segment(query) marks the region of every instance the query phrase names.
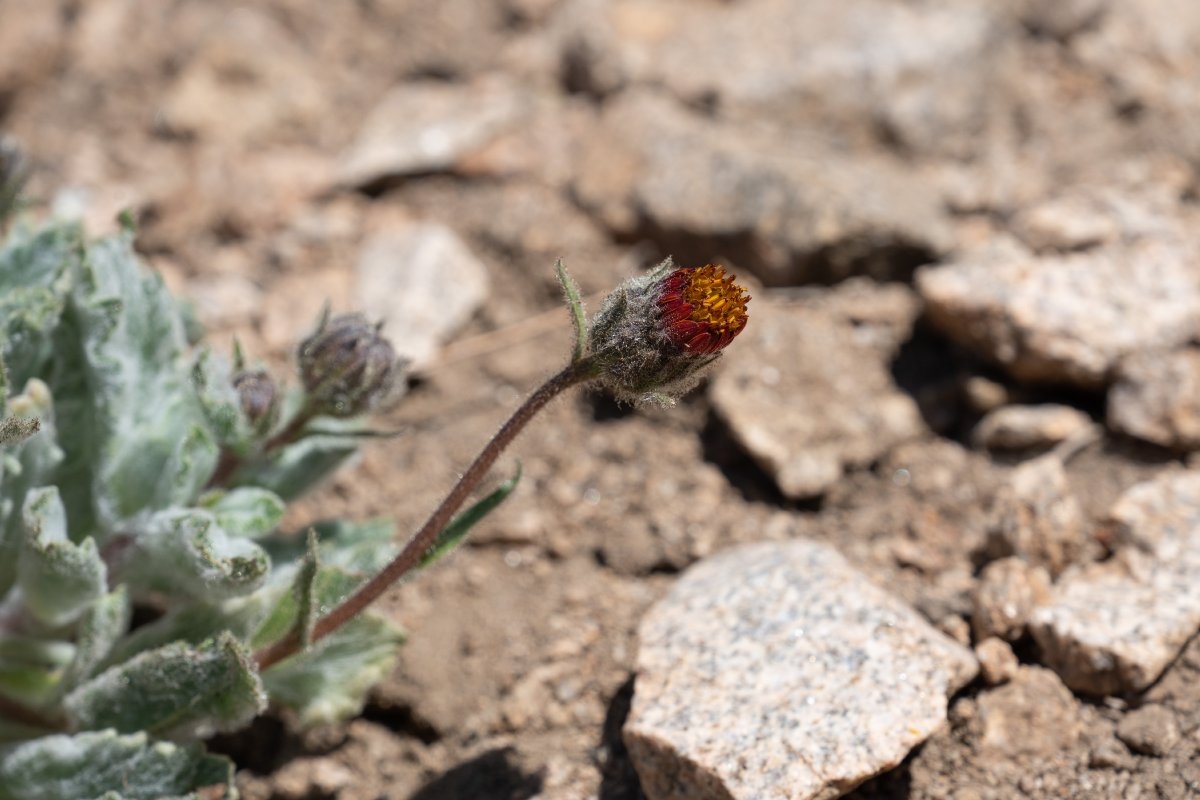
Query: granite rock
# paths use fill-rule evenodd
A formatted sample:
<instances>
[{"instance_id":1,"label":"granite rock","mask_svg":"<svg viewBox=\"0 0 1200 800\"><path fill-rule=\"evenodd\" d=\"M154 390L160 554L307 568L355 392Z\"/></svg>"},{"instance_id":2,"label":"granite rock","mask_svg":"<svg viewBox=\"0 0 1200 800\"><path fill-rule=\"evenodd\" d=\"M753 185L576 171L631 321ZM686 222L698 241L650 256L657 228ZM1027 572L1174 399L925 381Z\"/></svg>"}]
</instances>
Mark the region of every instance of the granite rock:
<instances>
[{"instance_id":1,"label":"granite rock","mask_svg":"<svg viewBox=\"0 0 1200 800\"><path fill-rule=\"evenodd\" d=\"M1111 0L1061 0L1055 3L1045 3L1038 0L1022 0L1019 5L1021 19L1031 30L1061 39L1067 39L1091 26L1096 25L1106 12Z\"/></svg>"},{"instance_id":2,"label":"granite rock","mask_svg":"<svg viewBox=\"0 0 1200 800\"><path fill-rule=\"evenodd\" d=\"M1072 54L1104 80L1113 108L1137 108L1137 127L1154 149L1174 151L1193 159L1200 155L1200 130L1192 123L1200 113L1200 85L1193 77L1200 72L1200 6L1168 0L1126 0L1122 2L1110 2L1094 27L1071 41Z\"/></svg>"},{"instance_id":3,"label":"granite rock","mask_svg":"<svg viewBox=\"0 0 1200 800\"><path fill-rule=\"evenodd\" d=\"M1048 602L1034 611L1029 628L1039 646L1043 662L1060 674L1067 685L1078 691L1097 695L1138 692L1153 683L1200 627L1200 595L1194 590L1200 579L1200 471L1171 469L1154 479L1131 487L1112 508L1110 521L1118 549L1110 560L1068 570L1053 588Z\"/></svg>"},{"instance_id":4,"label":"granite rock","mask_svg":"<svg viewBox=\"0 0 1200 800\"><path fill-rule=\"evenodd\" d=\"M391 340L398 354L409 359L415 368L427 366L444 340L467 321L488 296L489 284L487 269L456 234L447 227L433 223L408 223L376 233L363 243L357 263L358 305L369 317L384 321L384 332Z\"/></svg>"},{"instance_id":5,"label":"granite rock","mask_svg":"<svg viewBox=\"0 0 1200 800\"><path fill-rule=\"evenodd\" d=\"M1181 732L1175 713L1164 705L1150 704L1141 707L1125 715L1117 726L1116 736L1133 751L1146 755L1161 757L1171 750L1181 737Z\"/></svg>"},{"instance_id":6,"label":"granite rock","mask_svg":"<svg viewBox=\"0 0 1200 800\"><path fill-rule=\"evenodd\" d=\"M880 0L862 0L798 7L789 0L746 0L736 3L694 3L684 0L661 2L576 2L566 46L587 77L580 83L609 90L633 83L660 85L688 104L708 106L727 118L763 118L793 130L813 125L836 131L840 139L872 140L883 127L905 150L965 155L981 147L981 132L999 116L991 112L1012 96L1001 90L1011 56L1002 43L1003 14L983 3L898 4Z\"/></svg>"},{"instance_id":7,"label":"granite rock","mask_svg":"<svg viewBox=\"0 0 1200 800\"><path fill-rule=\"evenodd\" d=\"M1107 424L1112 430L1166 447L1183 450L1200 449L1200 348L1190 347L1166 352L1147 351L1134 354L1122 361L1117 371L1117 377L1108 394Z\"/></svg>"},{"instance_id":8,"label":"granite rock","mask_svg":"<svg viewBox=\"0 0 1200 800\"><path fill-rule=\"evenodd\" d=\"M1020 380L1099 388L1107 383L1120 358L1136 351L1182 344L1200 333L1200 271L1195 268L1193 250L1183 238L1161 235L1072 254L1040 257L1031 255L964 260L918 271L917 284L932 322L947 335L1000 365Z\"/></svg>"},{"instance_id":9,"label":"granite rock","mask_svg":"<svg viewBox=\"0 0 1200 800\"><path fill-rule=\"evenodd\" d=\"M974 652L980 666L981 677L986 684L994 686L1010 681L1017 673L1019 666L1018 660L1010 644L1004 640L994 637L990 637L983 640L975 647Z\"/></svg>"},{"instance_id":10,"label":"granite rock","mask_svg":"<svg viewBox=\"0 0 1200 800\"><path fill-rule=\"evenodd\" d=\"M1052 452L1024 462L1014 469L1006 482L996 493L992 508L992 521L988 528L985 549L986 556L996 559L1014 555L1030 565L1043 568L1056 576L1073 563L1086 560L1092 543L1085 529L1085 518L1082 507L1070 489L1062 461L1058 455Z\"/></svg>"},{"instance_id":11,"label":"granite rock","mask_svg":"<svg viewBox=\"0 0 1200 800\"><path fill-rule=\"evenodd\" d=\"M1037 204L1017 214L1013 221L1014 232L1025 244L1036 252L1080 250L1116 241L1122 233L1112 211L1097 197L1075 194L1055 198Z\"/></svg>"},{"instance_id":12,"label":"granite rock","mask_svg":"<svg viewBox=\"0 0 1200 800\"><path fill-rule=\"evenodd\" d=\"M747 545L712 557L691 568L642 621L634 698L623 737L649 800L704 800L708 798L770 800L837 797L872 775L898 764L908 751L944 724L948 697L973 677L978 667L969 651L939 633L908 607L868 581L829 546L809 541Z\"/></svg>"},{"instance_id":13,"label":"granite rock","mask_svg":"<svg viewBox=\"0 0 1200 800\"><path fill-rule=\"evenodd\" d=\"M319 68L290 30L267 12L250 5L235 9L210 26L183 63L161 106L159 124L176 133L198 136L227 143L265 140L281 128L304 128L311 124L329 104L318 76Z\"/></svg>"},{"instance_id":14,"label":"granite rock","mask_svg":"<svg viewBox=\"0 0 1200 800\"><path fill-rule=\"evenodd\" d=\"M972 608L971 627L978 642L992 637L1014 642L1024 634L1026 625L1034 609L1045 602L1048 597L1050 586L1049 576L1044 568L1031 566L1020 558L1008 557L990 563L984 568L972 593Z\"/></svg>"},{"instance_id":15,"label":"granite rock","mask_svg":"<svg viewBox=\"0 0 1200 800\"><path fill-rule=\"evenodd\" d=\"M857 274L886 279L907 278L918 264L926 263L953 243L939 192L915 175L911 166L873 151L846 152L815 135L794 131L773 131L748 124L724 122L695 113L662 94L642 90L625 92L605 105L599 122L581 144L578 171L571 188L579 202L617 231L628 235L648 226L682 263L709 260L720 254L753 269L768 285L835 281Z\"/></svg>"},{"instance_id":16,"label":"granite rock","mask_svg":"<svg viewBox=\"0 0 1200 800\"><path fill-rule=\"evenodd\" d=\"M1037 405L1012 405L999 407L986 414L973 430L973 438L980 445L991 450L1020 450L1046 448L1080 434L1091 428L1091 421L1087 414L1070 406L1048 403Z\"/></svg>"},{"instance_id":17,"label":"granite rock","mask_svg":"<svg viewBox=\"0 0 1200 800\"><path fill-rule=\"evenodd\" d=\"M342 157L338 173L339 182L346 186L361 187L406 176L452 170L457 163L483 148L506 131L517 127L533 107L533 98L528 92L507 81L488 80L465 86L436 83L400 85L383 97L365 119L354 142Z\"/></svg>"},{"instance_id":18,"label":"granite rock","mask_svg":"<svg viewBox=\"0 0 1200 800\"><path fill-rule=\"evenodd\" d=\"M1079 739L1082 727L1077 702L1063 682L1051 671L1035 666L1020 666L1009 683L979 695L976 715L971 725L977 730L979 749L993 756L1012 759L1048 757L1068 749Z\"/></svg>"},{"instance_id":19,"label":"granite rock","mask_svg":"<svg viewBox=\"0 0 1200 800\"><path fill-rule=\"evenodd\" d=\"M895 340L895 325L860 325L821 304L819 298L807 303L775 303L762 296L755 298L750 325L733 346L737 355L723 361L710 389L714 407L742 448L771 475L785 496L798 499L818 496L837 481L846 467L871 463L898 443L919 435L925 429L915 402L896 387L886 365ZM903 286L878 289L879 294L895 299L893 318L910 324L916 309Z\"/></svg>"}]
</instances>

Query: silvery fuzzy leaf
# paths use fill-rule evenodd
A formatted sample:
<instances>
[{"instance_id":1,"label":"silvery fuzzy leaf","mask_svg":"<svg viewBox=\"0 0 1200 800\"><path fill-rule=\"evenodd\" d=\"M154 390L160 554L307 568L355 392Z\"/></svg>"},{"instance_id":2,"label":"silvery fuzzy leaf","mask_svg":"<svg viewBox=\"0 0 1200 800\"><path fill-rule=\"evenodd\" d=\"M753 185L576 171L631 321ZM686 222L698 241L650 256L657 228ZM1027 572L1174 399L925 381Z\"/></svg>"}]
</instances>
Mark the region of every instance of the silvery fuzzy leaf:
<instances>
[{"instance_id":1,"label":"silvery fuzzy leaf","mask_svg":"<svg viewBox=\"0 0 1200 800\"><path fill-rule=\"evenodd\" d=\"M0 639L0 693L20 701L29 707L41 707L53 699L61 675L70 662L74 654L74 649L68 642L24 636L7 635Z\"/></svg>"},{"instance_id":2,"label":"silvery fuzzy leaf","mask_svg":"<svg viewBox=\"0 0 1200 800\"><path fill-rule=\"evenodd\" d=\"M281 595L269 614L251 639L252 645L256 648L266 647L290 633L297 625L301 626L302 639L308 637L317 617L327 612L365 581L367 576L348 572L340 567L320 565L306 558L295 574L295 581L291 590Z\"/></svg>"},{"instance_id":3,"label":"silvery fuzzy leaf","mask_svg":"<svg viewBox=\"0 0 1200 800\"><path fill-rule=\"evenodd\" d=\"M63 312L65 299L73 280L82 244L82 229L76 224L59 224L32 231L23 227L16 228L0 248L0 354L7 363L11 384L18 385L42 373L42 367L53 357L52 334Z\"/></svg>"},{"instance_id":4,"label":"silvery fuzzy leaf","mask_svg":"<svg viewBox=\"0 0 1200 800\"><path fill-rule=\"evenodd\" d=\"M191 383L209 427L220 446L242 455L249 452L255 439L255 431L246 417L233 381L233 372L228 362L209 348L204 348L197 355L191 367Z\"/></svg>"},{"instance_id":5,"label":"silvery fuzzy leaf","mask_svg":"<svg viewBox=\"0 0 1200 800\"><path fill-rule=\"evenodd\" d=\"M141 653L160 648L177 641L197 645L226 631L244 642L260 625L283 590L277 587L265 586L250 595L212 604L201 602L182 606L168 612L158 619L140 627L118 641L99 667L105 668L117 665Z\"/></svg>"},{"instance_id":6,"label":"silvery fuzzy leaf","mask_svg":"<svg viewBox=\"0 0 1200 800\"><path fill-rule=\"evenodd\" d=\"M306 549L304 557L295 569L295 577L289 591L282 594L275 606L251 639L252 648L259 649L279 640L298 627L302 644L306 648L311 640L312 629L324 603L336 602L362 581L360 577L346 575L341 587L321 587L318 580L325 571L321 569L316 531L311 528L306 537ZM329 599L332 592L337 592L337 596Z\"/></svg>"},{"instance_id":7,"label":"silvery fuzzy leaf","mask_svg":"<svg viewBox=\"0 0 1200 800\"><path fill-rule=\"evenodd\" d=\"M111 730L66 735L46 736L0 751L0 800L86 800L120 798L127 800L158 800L185 795L202 788L224 787L222 794L205 796L235 798L233 765L227 758L206 754L200 745L183 746L150 740L145 734L120 735Z\"/></svg>"},{"instance_id":8,"label":"silvery fuzzy leaf","mask_svg":"<svg viewBox=\"0 0 1200 800\"><path fill-rule=\"evenodd\" d=\"M94 243L87 249L60 333L63 361L79 373L56 369L51 386L69 386L79 403L68 431L64 414L63 441L78 442L79 452L69 459L93 494L93 509L100 526L109 531L140 512L192 501L216 465L217 450L191 386L183 355L187 344L178 308L158 276L144 271L132 249L129 231ZM70 363L75 352L77 364Z\"/></svg>"},{"instance_id":9,"label":"silvery fuzzy leaf","mask_svg":"<svg viewBox=\"0 0 1200 800\"><path fill-rule=\"evenodd\" d=\"M393 625L373 615L367 614L357 618L305 651L272 666L263 673L263 682L272 700L297 711L301 724L308 725L341 720L360 712L369 689L390 674L396 663L398 646L403 642L403 633Z\"/></svg>"},{"instance_id":10,"label":"silvery fuzzy leaf","mask_svg":"<svg viewBox=\"0 0 1200 800\"><path fill-rule=\"evenodd\" d=\"M113 519L129 519L144 509L161 509L179 505L189 505L215 467L218 455L216 444L206 430L198 424L189 424L182 428L155 429L146 427L139 438L112 444L101 476L108 488L106 494ZM159 420L165 425L179 420Z\"/></svg>"},{"instance_id":11,"label":"silvery fuzzy leaf","mask_svg":"<svg viewBox=\"0 0 1200 800\"><path fill-rule=\"evenodd\" d=\"M395 525L390 518L376 518L364 521L326 520L315 523L312 528L317 538L320 563L324 566L336 566L365 578L375 573L390 561L399 550L395 540ZM298 563L305 556L305 540L296 535L288 539L280 538L264 542L275 564Z\"/></svg>"},{"instance_id":12,"label":"silvery fuzzy leaf","mask_svg":"<svg viewBox=\"0 0 1200 800\"><path fill-rule=\"evenodd\" d=\"M106 592L107 569L99 554L93 539L89 538L77 545L68 539L66 515L56 487L42 487L29 492L26 496L22 512L24 539L18 562L18 582L25 605L38 620L49 627L58 627L73 621Z\"/></svg>"},{"instance_id":13,"label":"silvery fuzzy leaf","mask_svg":"<svg viewBox=\"0 0 1200 800\"><path fill-rule=\"evenodd\" d=\"M71 662L67 665L60 679L57 691L59 697L77 686L90 676L109 654L118 640L128 631L131 618L131 603L123 585L91 604L79 621L75 636L75 648Z\"/></svg>"},{"instance_id":14,"label":"silvery fuzzy leaf","mask_svg":"<svg viewBox=\"0 0 1200 800\"><path fill-rule=\"evenodd\" d=\"M229 536L212 512L200 509L173 508L155 513L147 519L135 544L137 555L130 563L136 565L136 570L129 570L123 577L137 588L160 591L170 596L188 595L198 599L212 601L248 594L261 586L270 569L270 560L263 549L248 539Z\"/></svg>"},{"instance_id":15,"label":"silvery fuzzy leaf","mask_svg":"<svg viewBox=\"0 0 1200 800\"><path fill-rule=\"evenodd\" d=\"M250 463L234 474L232 484L256 486L270 490L285 500L290 500L309 490L330 474L357 451L359 441L356 434L361 434L362 422L353 419L343 420L321 417L308 424L310 429L319 429L321 433L310 433L299 440L272 453L268 458Z\"/></svg>"},{"instance_id":16,"label":"silvery fuzzy leaf","mask_svg":"<svg viewBox=\"0 0 1200 800\"><path fill-rule=\"evenodd\" d=\"M266 696L257 670L249 653L230 633L223 634L196 647L178 643L142 653L80 685L65 698L64 709L71 725L82 730L113 728L120 732L148 731L175 738L203 737L240 728L266 708Z\"/></svg>"},{"instance_id":17,"label":"silvery fuzzy leaf","mask_svg":"<svg viewBox=\"0 0 1200 800\"><path fill-rule=\"evenodd\" d=\"M9 405L12 413L39 418L41 431L19 444L0 449L0 596L14 583L23 536L20 511L31 488L49 483L63 460L63 451L57 443L56 414L50 392L44 383L33 378L26 384L24 393L11 399Z\"/></svg>"},{"instance_id":18,"label":"silvery fuzzy leaf","mask_svg":"<svg viewBox=\"0 0 1200 800\"><path fill-rule=\"evenodd\" d=\"M286 505L277 495L267 490L255 487L239 487L228 491L211 493L200 498L198 505L212 512L220 526L230 535L254 539L265 537L274 531L283 517Z\"/></svg>"}]
</instances>

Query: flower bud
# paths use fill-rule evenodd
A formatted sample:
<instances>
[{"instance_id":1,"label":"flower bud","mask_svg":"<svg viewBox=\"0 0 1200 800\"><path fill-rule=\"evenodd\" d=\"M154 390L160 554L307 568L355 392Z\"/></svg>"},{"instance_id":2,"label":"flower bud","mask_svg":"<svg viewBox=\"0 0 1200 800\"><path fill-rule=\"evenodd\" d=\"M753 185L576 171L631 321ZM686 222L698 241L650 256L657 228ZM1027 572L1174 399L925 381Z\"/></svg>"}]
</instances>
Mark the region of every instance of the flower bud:
<instances>
[{"instance_id":1,"label":"flower bud","mask_svg":"<svg viewBox=\"0 0 1200 800\"><path fill-rule=\"evenodd\" d=\"M703 371L746 326L748 295L722 267L713 264L691 268L677 268L670 257L645 275L629 279L612 293L594 319L590 336L590 350L603 384L619 398L634 401L650 398L669 403L695 385Z\"/></svg>"},{"instance_id":2,"label":"flower bud","mask_svg":"<svg viewBox=\"0 0 1200 800\"><path fill-rule=\"evenodd\" d=\"M233 384L238 394L241 407L246 417L257 432L261 435L265 435L274 427L279 415L279 397L275 380L264 370L245 370L236 374L233 379Z\"/></svg>"},{"instance_id":3,"label":"flower bud","mask_svg":"<svg viewBox=\"0 0 1200 800\"><path fill-rule=\"evenodd\" d=\"M300 375L310 402L318 413L339 417L351 417L366 413L393 396L403 365L397 359L391 344L380 333L380 325L370 323L362 314L348 314L323 319L315 332L301 343L298 353Z\"/></svg>"}]
</instances>

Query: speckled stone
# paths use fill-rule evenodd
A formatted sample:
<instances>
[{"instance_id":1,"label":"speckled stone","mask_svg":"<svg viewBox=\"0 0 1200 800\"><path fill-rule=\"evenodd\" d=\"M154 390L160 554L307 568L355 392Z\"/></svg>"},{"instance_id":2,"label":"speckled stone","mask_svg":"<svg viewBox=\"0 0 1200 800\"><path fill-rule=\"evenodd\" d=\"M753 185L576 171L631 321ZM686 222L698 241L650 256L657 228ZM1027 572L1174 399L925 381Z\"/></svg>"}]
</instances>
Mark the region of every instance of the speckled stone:
<instances>
[{"instance_id":1,"label":"speckled stone","mask_svg":"<svg viewBox=\"0 0 1200 800\"><path fill-rule=\"evenodd\" d=\"M648 800L799 800L837 797L871 776L892 767L946 721L947 698L976 674L977 664L970 651L947 638L906 605L872 584L828 545L802 540L744 546L719 554L692 567L642 620L634 699L623 735Z\"/></svg>"},{"instance_id":2,"label":"speckled stone","mask_svg":"<svg viewBox=\"0 0 1200 800\"><path fill-rule=\"evenodd\" d=\"M1061 675L1066 684L1077 691L1100 695L1141 691L1155 681L1200 627L1200 509L1200 470L1172 470L1128 490L1114 506L1110 515L1119 549L1111 560L1067 571L1053 588L1048 604L1034 611L1029 627L1042 652L1042 660Z\"/></svg>"},{"instance_id":3,"label":"speckled stone","mask_svg":"<svg viewBox=\"0 0 1200 800\"><path fill-rule=\"evenodd\" d=\"M1010 405L997 408L986 414L973 431L973 437L976 442L991 450L1022 450L1048 447L1082 433L1092 426L1088 414L1069 406L1058 404L1040 404L1036 405Z\"/></svg>"},{"instance_id":4,"label":"speckled stone","mask_svg":"<svg viewBox=\"0 0 1200 800\"><path fill-rule=\"evenodd\" d=\"M1083 561L1095 544L1087 532L1083 508L1071 490L1061 458L1052 452L1024 462L1016 467L995 495L985 546L986 555L994 559L1015 555L1031 565L1043 567L1055 577L1071 564Z\"/></svg>"},{"instance_id":5,"label":"speckled stone","mask_svg":"<svg viewBox=\"0 0 1200 800\"><path fill-rule=\"evenodd\" d=\"M1134 751L1145 755L1164 757L1180 739L1181 733L1178 721L1174 712L1164 705L1150 704L1137 709L1124 716L1118 725L1116 732L1117 737Z\"/></svg>"},{"instance_id":6,"label":"speckled stone","mask_svg":"<svg viewBox=\"0 0 1200 800\"><path fill-rule=\"evenodd\" d=\"M370 317L384 321L384 332L392 342L398 354L409 359L415 369L426 366L445 339L467 321L488 296L489 284L487 269L452 230L436 223L412 223L383 231L366 240L362 247L356 269L359 308Z\"/></svg>"},{"instance_id":7,"label":"speckled stone","mask_svg":"<svg viewBox=\"0 0 1200 800\"><path fill-rule=\"evenodd\" d=\"M1014 642L1023 635L1029 618L1035 608L1045 602L1049 594L1050 581L1048 573L1043 567L1030 565L1021 558L1007 557L990 563L984 568L971 594L972 606L971 626L978 642L993 637Z\"/></svg>"},{"instance_id":8,"label":"speckled stone","mask_svg":"<svg viewBox=\"0 0 1200 800\"><path fill-rule=\"evenodd\" d=\"M896 444L920 435L925 428L915 401L896 386L887 366L896 326L890 322L859 324L820 304L774 304L756 296L747 330L732 347L739 351L722 363L710 389L714 407L740 445L774 480L784 495L796 499L817 497L837 481L845 468L874 462ZM882 296L891 291L894 299L892 316L911 323L915 308L905 290L875 289Z\"/></svg>"},{"instance_id":9,"label":"speckled stone","mask_svg":"<svg viewBox=\"0 0 1200 800\"><path fill-rule=\"evenodd\" d=\"M461 159L481 148L503 131L516 126L531 109L531 96L511 84L496 80L466 86L431 82L427 84L406 84L385 95L366 118L355 142L342 156L338 172L339 183L349 186L368 186L379 181L410 175L449 170Z\"/></svg>"},{"instance_id":10,"label":"speckled stone","mask_svg":"<svg viewBox=\"0 0 1200 800\"><path fill-rule=\"evenodd\" d=\"M1056 256L1017 255L964 261L918 271L917 282L932 322L949 336L994 361L1022 381L1068 383L1087 388L1103 387L1121 358L1139 350L1180 345L1200 333L1200 272L1194 268L1194 245L1174 236L1163 235L1102 247L1082 253Z\"/></svg>"},{"instance_id":11,"label":"speckled stone","mask_svg":"<svg viewBox=\"0 0 1200 800\"><path fill-rule=\"evenodd\" d=\"M1113 430L1166 447L1191 450L1200 449L1200 348L1190 347L1167 352L1151 351L1136 354L1124 360L1118 369L1117 378L1108 395L1107 423Z\"/></svg>"}]
</instances>

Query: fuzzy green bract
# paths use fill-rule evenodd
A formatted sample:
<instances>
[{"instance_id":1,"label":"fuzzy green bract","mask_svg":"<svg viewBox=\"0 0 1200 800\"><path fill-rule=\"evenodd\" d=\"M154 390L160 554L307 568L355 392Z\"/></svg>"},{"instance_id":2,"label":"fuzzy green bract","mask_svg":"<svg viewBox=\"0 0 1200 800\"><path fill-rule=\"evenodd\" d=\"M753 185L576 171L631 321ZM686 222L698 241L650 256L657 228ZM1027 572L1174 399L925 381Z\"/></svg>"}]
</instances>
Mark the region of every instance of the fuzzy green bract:
<instances>
[{"instance_id":1,"label":"fuzzy green bract","mask_svg":"<svg viewBox=\"0 0 1200 800\"><path fill-rule=\"evenodd\" d=\"M18 225L0 246L0 609L0 799L184 797L203 789L206 796L235 796L230 761L205 753L200 738L243 726L270 704L294 709L303 722L332 721L360 711L368 688L391 671L403 634L386 620L367 614L260 674L251 654L298 630L307 646L313 622L385 564L395 552L392 525L386 521L322 523L307 532L279 531L287 500L316 484L355 451L364 434L361 420L314 417L293 441L265 445L305 400L294 394L285 401L282 418L272 431L247 420L232 382L235 367L209 349L193 349L188 319L157 276L142 267L132 250L132 231L89 243L75 224L59 223L35 229ZM137 606L152 610L150 622L130 627ZM461 520L443 544L450 546L464 533ZM232 456L239 466L222 474L217 465ZM503 498L510 486L471 519L471 523Z\"/></svg>"}]
</instances>

